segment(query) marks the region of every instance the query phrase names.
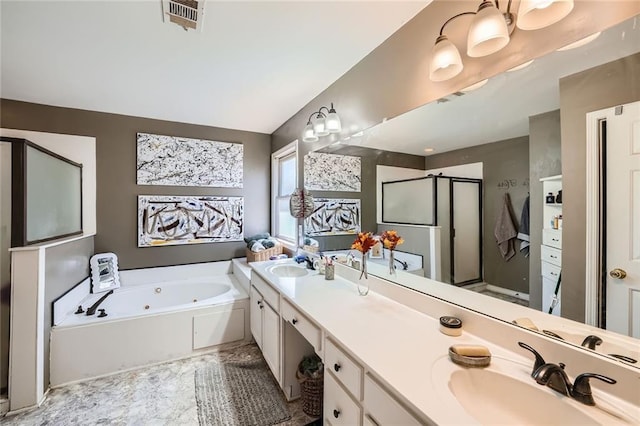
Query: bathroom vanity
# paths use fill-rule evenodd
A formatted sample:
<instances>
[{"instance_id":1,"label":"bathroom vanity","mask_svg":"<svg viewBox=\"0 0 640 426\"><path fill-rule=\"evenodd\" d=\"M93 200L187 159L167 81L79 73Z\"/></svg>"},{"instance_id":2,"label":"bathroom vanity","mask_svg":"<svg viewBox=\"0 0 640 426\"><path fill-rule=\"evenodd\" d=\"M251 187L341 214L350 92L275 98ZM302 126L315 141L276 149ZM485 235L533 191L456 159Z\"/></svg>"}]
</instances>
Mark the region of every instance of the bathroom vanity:
<instances>
[{"instance_id":1,"label":"bathroom vanity","mask_svg":"<svg viewBox=\"0 0 640 426\"><path fill-rule=\"evenodd\" d=\"M300 395L294 372L304 353L316 352L325 364L324 384L324 422L330 425L439 424L486 424L488 414L492 419L521 424L578 421L584 424L638 424L640 420L640 397L637 391L638 371L613 360L581 350L536 333L372 276L368 279L372 291L365 297L359 296L355 286L360 272L338 263L335 280L325 280L324 276L287 260L253 263L251 277L251 329L274 375L289 400ZM564 363L570 379L586 372L598 373L618 380L614 386L591 380L596 407L591 407L559 394L547 386L538 385L531 377L534 360L532 354L518 346L519 341L535 348L549 363ZM469 369L453 364L448 357L448 348L456 343L487 346L493 355L491 365L484 369ZM459 338L440 333L438 318L444 315L456 316L463 321L463 332Z\"/></svg>"}]
</instances>

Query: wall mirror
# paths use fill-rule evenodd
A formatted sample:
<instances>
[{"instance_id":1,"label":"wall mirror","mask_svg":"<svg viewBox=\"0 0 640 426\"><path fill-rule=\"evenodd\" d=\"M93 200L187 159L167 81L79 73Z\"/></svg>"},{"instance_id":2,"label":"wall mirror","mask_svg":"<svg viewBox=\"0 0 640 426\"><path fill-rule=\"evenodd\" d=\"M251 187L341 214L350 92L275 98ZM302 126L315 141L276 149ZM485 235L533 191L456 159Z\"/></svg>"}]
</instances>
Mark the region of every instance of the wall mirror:
<instances>
[{"instance_id":1,"label":"wall mirror","mask_svg":"<svg viewBox=\"0 0 640 426\"><path fill-rule=\"evenodd\" d=\"M92 289L92 293L100 293L120 287L117 256L113 253L99 253L91 257L90 261Z\"/></svg>"},{"instance_id":2,"label":"wall mirror","mask_svg":"<svg viewBox=\"0 0 640 426\"><path fill-rule=\"evenodd\" d=\"M629 366L640 367L640 340L611 330L605 330L573 320L578 314L549 315L542 311L540 246L543 224L542 213L544 196L542 178L561 174L564 166L579 162L584 165L584 158L561 158L561 118L570 112L562 109L559 80L572 75L573 87L586 92L597 87L598 81L584 71L616 62L628 74L630 68L637 87L638 58L640 54L640 19L636 17L605 30L591 43L575 49L554 52L536 59L527 67L497 75L475 90L455 93L391 119L362 132L318 149L319 152L362 157L362 189L360 193L313 191L314 195L337 198L360 198L362 202L363 230L381 232L385 229L397 229L407 242L397 249L415 253L418 245L424 246L426 238L420 228L403 228L399 225L382 223L380 211L381 189L380 166L376 176L376 165L396 166L406 173L391 180L420 177L446 169L451 165L462 166L483 163L482 216L482 280L513 292L528 293L530 308L503 303L494 306L490 297L451 284L436 288L428 281L400 271L394 277L384 274L385 268L380 268L380 277L450 301L511 323L517 317L528 317L552 339L554 334L579 347L587 336L596 335L604 340L604 344L592 346L594 351L606 356L612 355ZM508 262L498 255L493 234L494 219L504 193L510 194L511 206L518 212L512 216L518 223L524 202L530 194L531 234L531 256L526 258L516 247L516 255ZM328 236L319 240L323 251L349 249L353 236ZM571 234L564 228L563 239L586 234L586 229L571 229ZM571 285L579 286L583 283L562 283L571 301ZM405 162L390 158L390 152L408 156ZM615 69L607 78L617 79ZM545 121L556 124L547 130ZM429 265L425 263L423 270L428 274ZM570 266L585 269L585 264ZM531 126L538 124L535 135ZM435 149L427 155L424 149ZM439 281L448 282L440 275Z\"/></svg>"}]
</instances>

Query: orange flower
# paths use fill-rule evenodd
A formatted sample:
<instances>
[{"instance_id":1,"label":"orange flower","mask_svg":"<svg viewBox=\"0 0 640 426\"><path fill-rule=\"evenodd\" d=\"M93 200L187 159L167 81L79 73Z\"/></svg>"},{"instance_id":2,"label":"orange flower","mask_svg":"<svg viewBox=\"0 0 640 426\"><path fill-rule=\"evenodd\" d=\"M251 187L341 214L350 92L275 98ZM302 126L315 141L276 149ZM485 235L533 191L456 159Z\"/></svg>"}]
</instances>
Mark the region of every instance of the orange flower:
<instances>
[{"instance_id":1,"label":"orange flower","mask_svg":"<svg viewBox=\"0 0 640 426\"><path fill-rule=\"evenodd\" d=\"M377 242L377 240L373 238L373 234L370 232L359 232L358 236L351 246L351 249L355 249L359 251L364 254L368 252Z\"/></svg>"},{"instance_id":2,"label":"orange flower","mask_svg":"<svg viewBox=\"0 0 640 426\"><path fill-rule=\"evenodd\" d=\"M396 231L392 230L383 232L381 238L385 247L390 250L395 250L396 246L403 243L404 239L398 235Z\"/></svg>"}]
</instances>

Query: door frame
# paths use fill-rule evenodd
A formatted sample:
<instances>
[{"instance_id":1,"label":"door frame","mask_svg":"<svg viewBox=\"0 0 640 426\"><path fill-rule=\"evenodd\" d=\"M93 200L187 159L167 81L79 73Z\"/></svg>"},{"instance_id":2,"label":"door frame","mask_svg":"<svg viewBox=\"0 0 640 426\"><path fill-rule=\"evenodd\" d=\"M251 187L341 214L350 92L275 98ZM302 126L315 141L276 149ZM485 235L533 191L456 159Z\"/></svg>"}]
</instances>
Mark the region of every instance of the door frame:
<instances>
[{"instance_id":1,"label":"door frame","mask_svg":"<svg viewBox=\"0 0 640 426\"><path fill-rule=\"evenodd\" d=\"M605 302L603 292L603 266L606 240L602 239L606 230L605 217L606 212L603 200L606 176L605 174L606 148L602 146L602 123L617 113L619 106L615 106L587 113L586 118L586 224L585 301L585 323L596 327L605 328L606 322L603 312Z\"/></svg>"}]
</instances>

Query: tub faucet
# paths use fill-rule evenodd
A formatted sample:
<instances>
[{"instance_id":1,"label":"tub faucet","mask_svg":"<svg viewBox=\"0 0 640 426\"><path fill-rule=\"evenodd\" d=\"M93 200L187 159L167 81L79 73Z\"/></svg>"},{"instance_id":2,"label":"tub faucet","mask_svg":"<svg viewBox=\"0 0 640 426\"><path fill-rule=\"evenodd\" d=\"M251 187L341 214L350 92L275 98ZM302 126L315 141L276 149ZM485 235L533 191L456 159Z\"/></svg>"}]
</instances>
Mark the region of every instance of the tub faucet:
<instances>
[{"instance_id":1,"label":"tub faucet","mask_svg":"<svg viewBox=\"0 0 640 426\"><path fill-rule=\"evenodd\" d=\"M99 306L109 295L113 294L114 290L112 289L95 302L93 305L86 310L86 315L89 316L94 315L96 311Z\"/></svg>"}]
</instances>

